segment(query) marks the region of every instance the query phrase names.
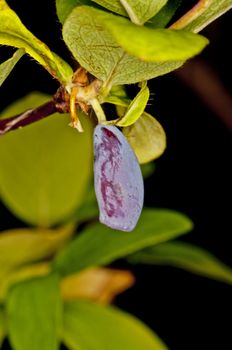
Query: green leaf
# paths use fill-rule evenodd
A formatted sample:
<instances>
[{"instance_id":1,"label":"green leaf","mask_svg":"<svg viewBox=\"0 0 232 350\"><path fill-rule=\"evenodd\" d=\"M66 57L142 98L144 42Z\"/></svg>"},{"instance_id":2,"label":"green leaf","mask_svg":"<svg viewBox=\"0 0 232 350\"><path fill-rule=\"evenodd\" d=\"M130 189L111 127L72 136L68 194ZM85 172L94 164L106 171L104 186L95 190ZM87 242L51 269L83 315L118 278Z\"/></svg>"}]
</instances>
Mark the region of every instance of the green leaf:
<instances>
[{"instance_id":1,"label":"green leaf","mask_svg":"<svg viewBox=\"0 0 232 350\"><path fill-rule=\"evenodd\" d=\"M18 229L1 232L0 237L0 280L11 270L17 267L49 257L59 250L70 237L73 231L73 227L69 225L56 230L40 229Z\"/></svg>"},{"instance_id":2,"label":"green leaf","mask_svg":"<svg viewBox=\"0 0 232 350\"><path fill-rule=\"evenodd\" d=\"M73 302L65 304L64 311L63 334L64 343L69 348L73 350L101 350L105 349L116 350L122 349L129 350L167 350L167 348L161 340L149 328L136 318L128 314L113 307L107 306L107 307L88 302Z\"/></svg>"},{"instance_id":3,"label":"green leaf","mask_svg":"<svg viewBox=\"0 0 232 350\"><path fill-rule=\"evenodd\" d=\"M78 222L79 223L87 221L98 217L98 215L99 211L94 188L93 182L92 180L88 187L87 193L86 193L84 202L75 215L75 218Z\"/></svg>"},{"instance_id":4,"label":"green leaf","mask_svg":"<svg viewBox=\"0 0 232 350\"><path fill-rule=\"evenodd\" d=\"M4 312L3 308L0 305L0 347L1 349L2 342L5 336L5 327Z\"/></svg>"},{"instance_id":5,"label":"green leaf","mask_svg":"<svg viewBox=\"0 0 232 350\"><path fill-rule=\"evenodd\" d=\"M125 90L125 87L121 85L117 85L112 87L108 95L104 97L103 102L106 103L115 104L113 105L125 107L127 109L129 104L131 103L131 100L129 99Z\"/></svg>"},{"instance_id":6,"label":"green leaf","mask_svg":"<svg viewBox=\"0 0 232 350\"><path fill-rule=\"evenodd\" d=\"M127 13L122 4L120 0L91 0L94 2L111 11L124 16L127 16Z\"/></svg>"},{"instance_id":7,"label":"green leaf","mask_svg":"<svg viewBox=\"0 0 232 350\"><path fill-rule=\"evenodd\" d=\"M138 25L142 25L155 15L155 14L159 12L162 7L166 4L167 0L120 0L121 3L125 9L132 22Z\"/></svg>"},{"instance_id":8,"label":"green leaf","mask_svg":"<svg viewBox=\"0 0 232 350\"><path fill-rule=\"evenodd\" d=\"M185 243L181 242L168 242L144 250L133 255L129 257L129 261L135 263L157 264L160 265L168 265L180 268L199 275L210 278L227 283L232 284L232 269L224 264L211 254L203 249L190 244Z\"/></svg>"},{"instance_id":9,"label":"green leaf","mask_svg":"<svg viewBox=\"0 0 232 350\"><path fill-rule=\"evenodd\" d=\"M72 74L72 70L70 66L54 53L42 42L33 35L22 23L14 11L10 9L5 0L0 0L0 44L11 46L19 48L23 48L26 52L47 69L50 74L57 79L63 84L67 84L71 80Z\"/></svg>"},{"instance_id":10,"label":"green leaf","mask_svg":"<svg viewBox=\"0 0 232 350\"><path fill-rule=\"evenodd\" d=\"M127 108L123 107L119 105L117 105L115 106L116 110L116 113L119 118L122 118L126 112Z\"/></svg>"},{"instance_id":11,"label":"green leaf","mask_svg":"<svg viewBox=\"0 0 232 350\"><path fill-rule=\"evenodd\" d=\"M182 1L183 0L168 0L168 1L164 7L152 18L146 23L146 26L154 28L164 28L169 23L176 11L180 5Z\"/></svg>"},{"instance_id":12,"label":"green leaf","mask_svg":"<svg viewBox=\"0 0 232 350\"><path fill-rule=\"evenodd\" d=\"M152 116L147 113L143 113L143 115L132 125L128 127L123 129L123 133L132 147L137 157L140 164L144 164L160 157L163 153L166 147L166 136L164 131L162 127L158 121Z\"/></svg>"},{"instance_id":13,"label":"green leaf","mask_svg":"<svg viewBox=\"0 0 232 350\"><path fill-rule=\"evenodd\" d=\"M85 190L92 173L92 128L89 121L85 116L83 121L85 132L81 134L68 126L69 120L69 115L56 114L51 117L47 118L23 128L5 135L0 138L0 194L1 198L14 214L23 220L31 224L45 227L54 225L67 219L81 204L84 198ZM32 93L21 100L16 102L3 113L5 117L17 114L29 108L33 108L48 101L49 97L39 93Z\"/></svg>"},{"instance_id":14,"label":"green leaf","mask_svg":"<svg viewBox=\"0 0 232 350\"><path fill-rule=\"evenodd\" d=\"M149 162L151 163L142 164L141 167L142 174L144 179L149 178L154 173L155 169L156 169L155 164L154 162Z\"/></svg>"},{"instance_id":15,"label":"green leaf","mask_svg":"<svg viewBox=\"0 0 232 350\"><path fill-rule=\"evenodd\" d=\"M172 26L172 28L177 29L185 29L192 32L196 33L200 31L216 19L232 8L232 0L199 0L197 4L188 12L176 22Z\"/></svg>"},{"instance_id":16,"label":"green leaf","mask_svg":"<svg viewBox=\"0 0 232 350\"><path fill-rule=\"evenodd\" d=\"M129 126L134 123L140 118L144 111L146 107L147 103L149 99L149 91L148 86L144 85L136 96L131 102L129 105L127 110L124 116L117 121L116 124L117 125L121 127L125 127Z\"/></svg>"},{"instance_id":17,"label":"green leaf","mask_svg":"<svg viewBox=\"0 0 232 350\"><path fill-rule=\"evenodd\" d=\"M14 67L23 55L24 55L25 51L22 49L18 49L11 58L4 62L0 64L0 87L9 75L13 69Z\"/></svg>"},{"instance_id":18,"label":"green leaf","mask_svg":"<svg viewBox=\"0 0 232 350\"><path fill-rule=\"evenodd\" d=\"M111 34L119 45L128 53L142 60L150 62L185 60L190 58L202 51L204 47L208 44L208 40L202 36L185 31L165 29L154 29L136 25L127 19L125 18L108 13L95 9L86 7L90 13L101 21L101 22Z\"/></svg>"},{"instance_id":19,"label":"green leaf","mask_svg":"<svg viewBox=\"0 0 232 350\"><path fill-rule=\"evenodd\" d=\"M103 103L107 102L106 103L114 104L116 109L116 113L119 118L122 118L125 114L131 101L128 97L126 91L125 92L125 87L120 85L117 85L112 87L108 95L104 97L103 102Z\"/></svg>"},{"instance_id":20,"label":"green leaf","mask_svg":"<svg viewBox=\"0 0 232 350\"><path fill-rule=\"evenodd\" d=\"M14 350L59 350L59 340L61 324L61 314L62 308L61 299L59 293L59 281L57 276L51 275L47 277L38 278L17 284L11 288L7 299L6 306L7 317L9 337L10 343Z\"/></svg>"},{"instance_id":21,"label":"green leaf","mask_svg":"<svg viewBox=\"0 0 232 350\"><path fill-rule=\"evenodd\" d=\"M188 218L182 214L168 210L162 210L144 209L138 224L132 232L128 233L113 230L105 226L98 223L87 227L82 234L73 240L55 259L53 268L63 275L67 275L90 267L108 264L115 260L152 245L160 243L174 238L192 229L192 223Z\"/></svg>"},{"instance_id":22,"label":"green leaf","mask_svg":"<svg viewBox=\"0 0 232 350\"><path fill-rule=\"evenodd\" d=\"M184 61L151 62L145 62L133 56L127 54L116 42L112 35L103 26L102 21L99 17L99 13L104 14L104 12L85 6L79 6L73 10L64 23L63 32L64 40L75 58L85 69L109 86L116 85L130 84L153 78L167 73L180 67Z\"/></svg>"},{"instance_id":23,"label":"green leaf","mask_svg":"<svg viewBox=\"0 0 232 350\"><path fill-rule=\"evenodd\" d=\"M4 304L9 288L10 290L11 286L17 283L37 277L39 277L48 276L51 272L51 268L49 263L47 262L38 262L40 263L35 263L21 266L9 271L2 277L1 276L0 291L0 302Z\"/></svg>"},{"instance_id":24,"label":"green leaf","mask_svg":"<svg viewBox=\"0 0 232 350\"><path fill-rule=\"evenodd\" d=\"M56 5L57 15L59 19L59 21L63 24L65 20L74 8L78 6L85 5L90 5L92 4L92 0L56 0Z\"/></svg>"},{"instance_id":25,"label":"green leaf","mask_svg":"<svg viewBox=\"0 0 232 350\"><path fill-rule=\"evenodd\" d=\"M160 123L152 116L145 112L144 112L140 118L132 125L123 129L123 133L132 147L138 159L140 164L144 164L149 162L157 158L162 155L165 150L166 146L166 136L164 131ZM122 108L122 115L125 115L125 110L130 102L122 88L117 86L110 90L110 94L103 101L114 104L118 107Z\"/></svg>"}]
</instances>

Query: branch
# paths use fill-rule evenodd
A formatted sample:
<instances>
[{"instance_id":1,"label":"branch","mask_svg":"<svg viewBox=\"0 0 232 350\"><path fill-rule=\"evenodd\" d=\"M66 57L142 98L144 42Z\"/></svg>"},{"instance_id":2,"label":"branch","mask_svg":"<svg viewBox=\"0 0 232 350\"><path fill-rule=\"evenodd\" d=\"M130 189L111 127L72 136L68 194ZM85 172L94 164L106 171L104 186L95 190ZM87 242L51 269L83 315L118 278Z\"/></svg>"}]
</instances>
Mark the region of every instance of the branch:
<instances>
[{"instance_id":1,"label":"branch","mask_svg":"<svg viewBox=\"0 0 232 350\"><path fill-rule=\"evenodd\" d=\"M48 102L37 108L28 110L21 114L8 118L4 119L0 119L0 135L2 135L12 130L14 130L30 124L32 123L40 120L59 111L55 101L53 100L52 100Z\"/></svg>"},{"instance_id":2,"label":"branch","mask_svg":"<svg viewBox=\"0 0 232 350\"><path fill-rule=\"evenodd\" d=\"M196 19L211 5L212 1L210 0L198 0L198 2L186 13L179 19L173 24L171 26L172 29L182 29L188 25L190 23Z\"/></svg>"},{"instance_id":3,"label":"branch","mask_svg":"<svg viewBox=\"0 0 232 350\"><path fill-rule=\"evenodd\" d=\"M171 25L170 29L184 29L192 32L197 33L226 12L232 8L232 4L231 0L198 0L194 7L184 14L181 18Z\"/></svg>"},{"instance_id":4,"label":"branch","mask_svg":"<svg viewBox=\"0 0 232 350\"><path fill-rule=\"evenodd\" d=\"M219 117L230 130L232 130L232 118L231 114L232 108L232 96L226 89L223 85L222 82L216 72L208 65L203 61L199 59L194 59L185 64L182 68L176 71L175 74L198 95L201 99L208 107L212 111Z\"/></svg>"},{"instance_id":5,"label":"branch","mask_svg":"<svg viewBox=\"0 0 232 350\"><path fill-rule=\"evenodd\" d=\"M47 117L57 112L60 113L70 113L72 120L72 126L81 131L80 125L77 125L78 121L76 112L76 108L80 108L85 113L87 113L89 107L87 103L83 99L83 94L86 98L90 95L91 97L94 92L94 96L98 92L100 88L100 84L99 80L95 80L89 84L87 73L83 68L79 68L75 73L73 81L79 87L80 91L78 96L75 86L71 90L71 97L74 98L70 100L70 94L66 90L65 86L60 86L54 95L52 100L34 109L30 109L18 115L8 118L4 119L0 119L0 136L12 130L20 128ZM73 90L74 94L72 94Z\"/></svg>"}]
</instances>

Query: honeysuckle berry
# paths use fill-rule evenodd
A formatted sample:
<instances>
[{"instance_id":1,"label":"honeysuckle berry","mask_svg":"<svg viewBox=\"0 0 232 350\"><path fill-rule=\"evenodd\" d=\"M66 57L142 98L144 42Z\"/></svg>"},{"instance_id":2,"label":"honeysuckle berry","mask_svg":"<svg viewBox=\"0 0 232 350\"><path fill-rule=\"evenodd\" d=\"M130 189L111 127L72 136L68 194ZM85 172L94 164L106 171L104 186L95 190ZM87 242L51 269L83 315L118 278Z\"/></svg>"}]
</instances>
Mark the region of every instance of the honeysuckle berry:
<instances>
[{"instance_id":1,"label":"honeysuckle berry","mask_svg":"<svg viewBox=\"0 0 232 350\"><path fill-rule=\"evenodd\" d=\"M122 133L116 126L97 125L94 131L94 182L96 195L100 213L100 222L114 229L125 231L132 231L136 225L142 211L144 196L144 189L143 180L139 164L134 152Z\"/></svg>"}]
</instances>

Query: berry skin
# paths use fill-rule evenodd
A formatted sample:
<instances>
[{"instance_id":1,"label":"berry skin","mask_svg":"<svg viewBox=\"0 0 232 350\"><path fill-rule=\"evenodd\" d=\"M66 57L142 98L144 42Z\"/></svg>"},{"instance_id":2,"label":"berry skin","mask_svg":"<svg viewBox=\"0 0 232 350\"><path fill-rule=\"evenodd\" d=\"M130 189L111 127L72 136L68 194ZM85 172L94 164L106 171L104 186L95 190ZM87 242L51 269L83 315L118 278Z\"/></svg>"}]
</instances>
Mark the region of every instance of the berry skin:
<instances>
[{"instance_id":1,"label":"berry skin","mask_svg":"<svg viewBox=\"0 0 232 350\"><path fill-rule=\"evenodd\" d=\"M132 231L136 225L142 211L144 196L144 189L143 180L139 164L134 152L124 136L118 128L114 126L97 125L94 131L94 182L96 195L100 213L100 222L114 229L125 231Z\"/></svg>"}]
</instances>

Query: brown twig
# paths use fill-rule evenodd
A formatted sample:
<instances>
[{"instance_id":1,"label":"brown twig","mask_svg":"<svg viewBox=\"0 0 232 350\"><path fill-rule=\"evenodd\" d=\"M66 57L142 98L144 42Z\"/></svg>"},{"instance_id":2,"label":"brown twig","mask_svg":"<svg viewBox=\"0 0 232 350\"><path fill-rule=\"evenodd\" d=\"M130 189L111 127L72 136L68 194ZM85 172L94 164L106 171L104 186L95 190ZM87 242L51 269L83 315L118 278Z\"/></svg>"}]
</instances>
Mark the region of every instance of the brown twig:
<instances>
[{"instance_id":1,"label":"brown twig","mask_svg":"<svg viewBox=\"0 0 232 350\"><path fill-rule=\"evenodd\" d=\"M185 27L203 13L211 3L211 0L198 0L198 2L186 13L179 19L174 23L172 24L170 28L175 29L181 29Z\"/></svg>"},{"instance_id":2,"label":"brown twig","mask_svg":"<svg viewBox=\"0 0 232 350\"><path fill-rule=\"evenodd\" d=\"M81 109L84 113L87 113L89 109L89 105L83 97L95 95L99 91L100 87L100 80L89 81L88 73L84 68L80 67L74 74L73 78L73 82L74 86L71 88L71 92L68 93L64 86L60 86L57 91L54 95L52 100L34 109L30 109L18 115L5 119L0 119L0 136L12 130L20 128L47 117L57 112L60 113L70 113L72 122L71 125L80 131L82 131L80 123L77 116L76 109L77 108ZM79 90L79 97L78 95Z\"/></svg>"},{"instance_id":3,"label":"brown twig","mask_svg":"<svg viewBox=\"0 0 232 350\"><path fill-rule=\"evenodd\" d=\"M45 118L57 112L60 113L67 113L70 111L69 104L69 96L63 86L61 86L54 95L53 99L40 106L36 108L27 110L22 113L12 117L4 119L0 119L0 136L8 132L25 126Z\"/></svg>"},{"instance_id":4,"label":"brown twig","mask_svg":"<svg viewBox=\"0 0 232 350\"><path fill-rule=\"evenodd\" d=\"M193 59L185 64L182 68L176 71L175 74L198 95L208 108L212 110L224 123L232 131L232 97L230 93L224 87L220 78L214 70L206 63L200 59Z\"/></svg>"},{"instance_id":5,"label":"brown twig","mask_svg":"<svg viewBox=\"0 0 232 350\"><path fill-rule=\"evenodd\" d=\"M34 109L30 109L26 111L21 114L8 118L4 119L0 119L0 135L2 135L12 130L14 130L23 127L32 123L38 121L51 115L58 111L58 109L54 100L52 100Z\"/></svg>"}]
</instances>

